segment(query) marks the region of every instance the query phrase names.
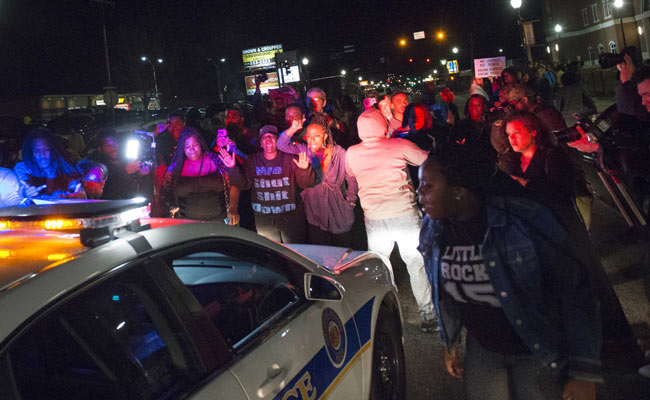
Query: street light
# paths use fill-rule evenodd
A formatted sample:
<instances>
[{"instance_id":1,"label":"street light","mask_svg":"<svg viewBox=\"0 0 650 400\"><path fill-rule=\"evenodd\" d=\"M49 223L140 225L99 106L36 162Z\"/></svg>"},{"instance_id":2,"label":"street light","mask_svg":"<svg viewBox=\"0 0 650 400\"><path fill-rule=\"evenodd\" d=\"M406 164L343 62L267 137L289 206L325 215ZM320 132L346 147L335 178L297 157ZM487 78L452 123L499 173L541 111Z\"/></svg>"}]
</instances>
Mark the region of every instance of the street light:
<instances>
[{"instance_id":1,"label":"street light","mask_svg":"<svg viewBox=\"0 0 650 400\"><path fill-rule=\"evenodd\" d=\"M309 59L305 57L302 59L302 63L305 67L306 66L309 64Z\"/></svg>"},{"instance_id":2,"label":"street light","mask_svg":"<svg viewBox=\"0 0 650 400\"><path fill-rule=\"evenodd\" d=\"M627 47L626 42L626 38L624 30L623 21L622 10L621 10L625 3L621 0L615 0L614 2L614 6L618 9L617 13L619 14L619 23L621 28L621 32L623 41L623 47Z\"/></svg>"},{"instance_id":3,"label":"street light","mask_svg":"<svg viewBox=\"0 0 650 400\"><path fill-rule=\"evenodd\" d=\"M219 98L221 103L225 102L224 101L224 98L221 86L220 77L220 73L218 64L211 58L207 58L207 61L211 63L215 67L217 78L217 82ZM226 62L226 58L220 58L219 61L222 64Z\"/></svg>"},{"instance_id":4,"label":"street light","mask_svg":"<svg viewBox=\"0 0 650 400\"><path fill-rule=\"evenodd\" d=\"M401 39L399 42L400 46L406 46L406 41L405 39Z\"/></svg>"},{"instance_id":5,"label":"street light","mask_svg":"<svg viewBox=\"0 0 650 400\"><path fill-rule=\"evenodd\" d=\"M346 75L346 70L342 69L344 70L341 70L341 75L344 76Z\"/></svg>"},{"instance_id":6,"label":"street light","mask_svg":"<svg viewBox=\"0 0 650 400\"><path fill-rule=\"evenodd\" d=\"M512 8L517 9L519 9L520 8L522 4L522 0L511 0L510 5L511 3Z\"/></svg>"},{"instance_id":7,"label":"street light","mask_svg":"<svg viewBox=\"0 0 650 400\"><path fill-rule=\"evenodd\" d=\"M142 62L147 62L151 65L153 72L154 85L155 91L156 101L160 102L159 101L159 95L157 83L156 72L154 63L146 56L142 56L141 59ZM158 58L157 61L160 65L163 61L163 58Z\"/></svg>"},{"instance_id":8,"label":"street light","mask_svg":"<svg viewBox=\"0 0 650 400\"><path fill-rule=\"evenodd\" d=\"M443 40L445 37L445 33L441 31L439 31L438 33L437 31L436 38L439 40Z\"/></svg>"},{"instance_id":9,"label":"street light","mask_svg":"<svg viewBox=\"0 0 650 400\"><path fill-rule=\"evenodd\" d=\"M453 53L456 54L459 52L458 48L456 47L455 46L452 50Z\"/></svg>"},{"instance_id":10,"label":"street light","mask_svg":"<svg viewBox=\"0 0 650 400\"><path fill-rule=\"evenodd\" d=\"M560 33L562 30L562 26L560 24L556 24L554 28L554 29L556 33Z\"/></svg>"},{"instance_id":11,"label":"street light","mask_svg":"<svg viewBox=\"0 0 650 400\"><path fill-rule=\"evenodd\" d=\"M358 79L360 81L364 80L363 79L362 76L359 76Z\"/></svg>"}]
</instances>

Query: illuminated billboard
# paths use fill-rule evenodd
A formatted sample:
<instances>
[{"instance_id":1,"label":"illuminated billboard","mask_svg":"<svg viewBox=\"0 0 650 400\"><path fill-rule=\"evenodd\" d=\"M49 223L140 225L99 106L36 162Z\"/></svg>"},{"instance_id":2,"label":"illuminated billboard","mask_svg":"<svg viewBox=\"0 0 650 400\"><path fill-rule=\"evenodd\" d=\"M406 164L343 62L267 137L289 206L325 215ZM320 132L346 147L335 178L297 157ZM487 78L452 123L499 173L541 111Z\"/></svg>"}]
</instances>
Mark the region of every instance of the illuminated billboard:
<instances>
[{"instance_id":1,"label":"illuminated billboard","mask_svg":"<svg viewBox=\"0 0 650 400\"><path fill-rule=\"evenodd\" d=\"M247 49L242 51L242 56L244 68L249 68L253 69L260 68L273 68L276 66L275 53L283 53L282 44L275 44Z\"/></svg>"},{"instance_id":2,"label":"illuminated billboard","mask_svg":"<svg viewBox=\"0 0 650 400\"><path fill-rule=\"evenodd\" d=\"M278 72L267 72L268 80L260 84L260 91L264 94L268 94L269 89L275 89L279 88L278 76ZM254 95L256 87L255 84L255 75L249 75L245 77L246 91L248 95Z\"/></svg>"}]
</instances>

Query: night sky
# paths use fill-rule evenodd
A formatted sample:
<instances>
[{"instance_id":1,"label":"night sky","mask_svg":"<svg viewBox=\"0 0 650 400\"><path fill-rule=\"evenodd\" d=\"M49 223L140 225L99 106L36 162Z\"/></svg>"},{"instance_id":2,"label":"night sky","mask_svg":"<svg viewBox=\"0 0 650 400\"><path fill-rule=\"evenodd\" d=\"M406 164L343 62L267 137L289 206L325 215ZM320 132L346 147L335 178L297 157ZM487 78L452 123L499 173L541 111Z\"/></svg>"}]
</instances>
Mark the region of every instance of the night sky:
<instances>
[{"instance_id":1,"label":"night sky","mask_svg":"<svg viewBox=\"0 0 650 400\"><path fill-rule=\"evenodd\" d=\"M502 47L507 56L519 55L516 17L507 0L389 1L356 0L316 2L275 1L147 0L120 0L104 14L101 7L89 0L0 0L0 99L5 100L40 94L75 93L102 93L107 81L102 32L102 20L106 21L113 84L120 92L146 90L153 86L151 67L139 60L142 55L166 60L157 70L160 91L180 98L199 99L213 97L217 91L215 68L206 59L226 57L228 61L222 68L222 80L234 94L242 89L241 49L281 42L285 51L298 49L299 55L310 57L310 75L314 77L337 73L342 68L370 79L384 79L387 72L423 74L442 58L451 58L450 48L456 46L462 49L459 58L461 69L471 68L471 58L497 56L498 48ZM537 1L524 1L523 18L539 18ZM444 30L448 35L444 43L433 40L433 32ZM427 39L414 42L411 33L422 30L426 31ZM355 53L343 54L343 45L354 45ZM410 41L406 48L397 45L401 37ZM431 65L424 64L427 57L431 59Z\"/></svg>"}]
</instances>

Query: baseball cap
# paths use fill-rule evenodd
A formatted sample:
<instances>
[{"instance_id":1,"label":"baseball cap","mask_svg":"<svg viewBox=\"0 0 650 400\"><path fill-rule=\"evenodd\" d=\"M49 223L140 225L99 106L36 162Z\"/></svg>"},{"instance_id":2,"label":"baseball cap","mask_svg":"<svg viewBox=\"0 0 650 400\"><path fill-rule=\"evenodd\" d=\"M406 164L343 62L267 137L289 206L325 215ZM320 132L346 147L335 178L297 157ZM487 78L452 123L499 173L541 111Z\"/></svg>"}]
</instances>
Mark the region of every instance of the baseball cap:
<instances>
[{"instance_id":1,"label":"baseball cap","mask_svg":"<svg viewBox=\"0 0 650 400\"><path fill-rule=\"evenodd\" d=\"M276 126L272 125L265 125L260 128L259 138L260 136L260 138L265 134L270 133L274 135L278 136L278 130Z\"/></svg>"}]
</instances>

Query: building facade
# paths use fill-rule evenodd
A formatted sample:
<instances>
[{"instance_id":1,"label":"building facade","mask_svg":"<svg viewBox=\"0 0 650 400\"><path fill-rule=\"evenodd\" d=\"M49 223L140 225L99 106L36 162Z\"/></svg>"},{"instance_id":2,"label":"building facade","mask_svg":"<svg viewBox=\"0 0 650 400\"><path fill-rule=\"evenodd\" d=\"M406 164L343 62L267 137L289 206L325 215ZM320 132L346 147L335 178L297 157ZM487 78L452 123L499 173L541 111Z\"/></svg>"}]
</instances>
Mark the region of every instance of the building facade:
<instances>
[{"instance_id":1,"label":"building facade","mask_svg":"<svg viewBox=\"0 0 650 400\"><path fill-rule=\"evenodd\" d=\"M618 53L626 46L635 46L640 50L644 59L650 58L649 50L650 46L650 0L625 0L621 2L612 0L543 0L544 25L547 44L547 52L551 54L553 62L562 62L583 61L586 67L598 65L598 56L602 53Z\"/></svg>"}]
</instances>

